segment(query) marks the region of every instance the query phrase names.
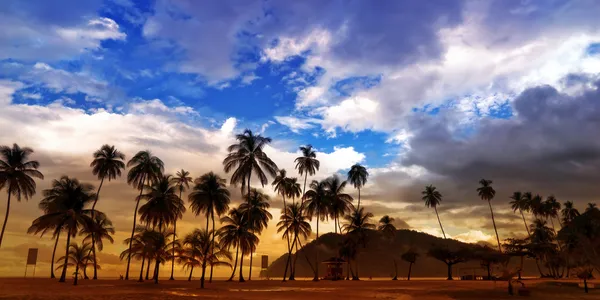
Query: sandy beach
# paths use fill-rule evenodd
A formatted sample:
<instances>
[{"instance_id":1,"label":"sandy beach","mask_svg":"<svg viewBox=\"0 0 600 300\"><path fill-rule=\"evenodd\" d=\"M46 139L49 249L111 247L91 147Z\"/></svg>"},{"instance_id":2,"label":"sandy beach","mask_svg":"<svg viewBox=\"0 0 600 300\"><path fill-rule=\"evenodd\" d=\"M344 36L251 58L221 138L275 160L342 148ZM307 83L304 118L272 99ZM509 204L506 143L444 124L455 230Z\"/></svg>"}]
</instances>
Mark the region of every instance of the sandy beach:
<instances>
[{"instance_id":1,"label":"sandy beach","mask_svg":"<svg viewBox=\"0 0 600 300\"><path fill-rule=\"evenodd\" d=\"M514 299L506 293L506 282L417 280L411 281L371 280L357 281L323 281L316 283L309 281L282 282L278 280L255 280L243 283L216 281L203 290L199 289L199 281L172 281L164 280L157 285L152 282L138 283L134 281L108 280L81 280L79 286L73 286L70 281L64 284L50 279L34 279L2 278L0 282L0 299L178 299L191 297L209 299L310 299L314 300L327 299L400 299ZM583 289L577 287L577 281L528 280L524 282L533 294L528 299L600 299L600 289L590 290L589 294L584 294Z\"/></svg>"}]
</instances>

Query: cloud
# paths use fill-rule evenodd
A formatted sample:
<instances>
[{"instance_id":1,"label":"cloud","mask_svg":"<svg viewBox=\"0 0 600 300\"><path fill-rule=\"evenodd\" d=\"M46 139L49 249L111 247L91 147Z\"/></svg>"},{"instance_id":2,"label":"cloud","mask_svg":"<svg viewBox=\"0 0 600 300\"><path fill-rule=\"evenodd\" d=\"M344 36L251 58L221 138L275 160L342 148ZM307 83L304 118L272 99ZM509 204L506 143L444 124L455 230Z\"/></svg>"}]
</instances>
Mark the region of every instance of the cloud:
<instances>
[{"instance_id":1,"label":"cloud","mask_svg":"<svg viewBox=\"0 0 600 300\"><path fill-rule=\"evenodd\" d=\"M274 116L275 120L279 123L289 128L293 132L298 133L302 130L310 129L315 127L314 121L315 122L319 120L307 118L300 118L289 116Z\"/></svg>"},{"instance_id":2,"label":"cloud","mask_svg":"<svg viewBox=\"0 0 600 300\"><path fill-rule=\"evenodd\" d=\"M17 90L21 89L24 85L23 83L14 81L4 80L0 80L0 105L5 104L10 104L12 100L12 96L15 92Z\"/></svg>"}]
</instances>

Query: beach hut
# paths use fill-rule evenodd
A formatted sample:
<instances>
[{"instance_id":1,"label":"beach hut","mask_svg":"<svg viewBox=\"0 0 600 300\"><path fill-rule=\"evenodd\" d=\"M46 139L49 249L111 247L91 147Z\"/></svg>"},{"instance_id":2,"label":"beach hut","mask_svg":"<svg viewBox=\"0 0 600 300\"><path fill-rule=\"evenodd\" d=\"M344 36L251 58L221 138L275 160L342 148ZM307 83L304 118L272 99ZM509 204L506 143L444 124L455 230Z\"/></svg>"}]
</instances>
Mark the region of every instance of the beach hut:
<instances>
[{"instance_id":1,"label":"beach hut","mask_svg":"<svg viewBox=\"0 0 600 300\"><path fill-rule=\"evenodd\" d=\"M336 280L343 279L343 270L342 266L345 262L345 260L335 257L333 257L326 260L322 261L322 264L326 265L326 276L323 278L326 280Z\"/></svg>"}]
</instances>

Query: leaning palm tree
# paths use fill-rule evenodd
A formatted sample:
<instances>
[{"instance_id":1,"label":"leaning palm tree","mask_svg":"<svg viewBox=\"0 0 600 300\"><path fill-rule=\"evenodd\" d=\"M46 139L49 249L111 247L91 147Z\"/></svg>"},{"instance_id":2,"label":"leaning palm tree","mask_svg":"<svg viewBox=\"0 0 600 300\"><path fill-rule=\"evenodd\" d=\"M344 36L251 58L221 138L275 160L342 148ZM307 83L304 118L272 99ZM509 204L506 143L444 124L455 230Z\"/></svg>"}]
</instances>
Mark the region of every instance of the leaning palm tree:
<instances>
[{"instance_id":1,"label":"leaning palm tree","mask_svg":"<svg viewBox=\"0 0 600 300\"><path fill-rule=\"evenodd\" d=\"M82 228L80 231L80 235L84 236L83 243L91 243L90 251L92 251L91 261L94 266L94 279L97 279L97 272L96 274L97 264L96 251L94 247L96 246L98 251L103 251L103 241L108 240L112 244L114 241L112 237L115 233L115 231L111 221L107 217L105 214L98 212L94 211L92 207L93 222L94 220L93 226L89 228ZM85 268L84 273L85 275Z\"/></svg>"},{"instance_id":2,"label":"leaning palm tree","mask_svg":"<svg viewBox=\"0 0 600 300\"><path fill-rule=\"evenodd\" d=\"M329 209L328 207L329 214L334 220L334 228L336 234L339 227L339 217L349 212L353 199L349 194L344 193L344 189L348 181L342 181L336 174L326 179L325 183L329 198Z\"/></svg>"},{"instance_id":3,"label":"leaning palm tree","mask_svg":"<svg viewBox=\"0 0 600 300\"><path fill-rule=\"evenodd\" d=\"M255 234L260 235L264 229L268 226L268 222L273 218L271 214L268 210L270 207L269 196L253 188L246 196L246 202L242 203L238 208L244 213L246 213L249 217L250 228ZM253 252L253 248L250 253L249 278L250 280L252 272Z\"/></svg>"},{"instance_id":4,"label":"leaning palm tree","mask_svg":"<svg viewBox=\"0 0 600 300\"><path fill-rule=\"evenodd\" d=\"M157 180L162 174L164 170L164 163L157 157L153 156L149 150L138 152L132 159L127 162L127 167L130 168L127 178L127 182L141 192L136 199L136 204L134 212L133 224L130 241L133 241L133 236L135 232L139 202L144 189L144 186L149 185ZM131 257L129 256L127 260L127 265L125 279L129 280L129 273ZM129 245L129 250L131 250L131 245Z\"/></svg>"},{"instance_id":5,"label":"leaning palm tree","mask_svg":"<svg viewBox=\"0 0 600 300\"><path fill-rule=\"evenodd\" d=\"M99 150L95 151L93 155L94 159L89 166L92 167L92 174L101 180L96 193L96 198L92 206L92 218L95 218L94 214L96 206L104 180L106 179L110 181L121 176L121 172L125 167L125 155L116 149L115 146L110 146L105 143ZM97 266L95 238L91 237L92 244L91 247L93 255L94 274L92 279L97 280Z\"/></svg>"},{"instance_id":6,"label":"leaning palm tree","mask_svg":"<svg viewBox=\"0 0 600 300\"><path fill-rule=\"evenodd\" d=\"M415 250L411 249L409 249L409 250L401 255L401 259L409 263L408 275L407 280L410 280L411 277L412 265L417 262L415 261L418 259L419 255Z\"/></svg>"},{"instance_id":7,"label":"leaning palm tree","mask_svg":"<svg viewBox=\"0 0 600 300\"><path fill-rule=\"evenodd\" d=\"M358 202L357 209L360 209L360 190L366 183L369 175L368 172L365 167L357 163L353 165L350 169L348 173L348 180L358 191Z\"/></svg>"},{"instance_id":8,"label":"leaning palm tree","mask_svg":"<svg viewBox=\"0 0 600 300\"><path fill-rule=\"evenodd\" d=\"M316 216L316 235L315 244L317 249L315 252L315 272L313 281L319 281L318 267L319 263L318 259L319 249L318 245L319 241L319 221L324 221L328 218L330 200L329 193L327 189L327 184L325 180L320 182L313 180L309 187L311 189L305 193L303 197L304 207L306 215L311 220Z\"/></svg>"},{"instance_id":9,"label":"leaning palm tree","mask_svg":"<svg viewBox=\"0 0 600 300\"><path fill-rule=\"evenodd\" d=\"M498 247L499 251L502 252L501 246L498 234L492 207L491 205L491 201L494 197L496 192L495 191L492 186L491 187L492 182L491 180L481 179L479 182L481 186L477 189L478 194L481 199L488 202L490 210L494 228L497 239Z\"/></svg>"},{"instance_id":10,"label":"leaning palm tree","mask_svg":"<svg viewBox=\"0 0 600 300\"><path fill-rule=\"evenodd\" d=\"M440 192L436 190L436 187L429 185L430 186L426 186L424 191L422 191L422 196L423 194L422 200L424 200L427 207L433 207L435 212L443 235L445 240L446 237L439 215L437 211L437 206L439 206L442 200L442 196Z\"/></svg>"},{"instance_id":11,"label":"leaning palm tree","mask_svg":"<svg viewBox=\"0 0 600 300\"><path fill-rule=\"evenodd\" d=\"M231 247L236 247L236 258L233 271L228 281L231 281L235 275L238 259L239 252L241 251L239 278L239 282L245 282L242 272L243 260L244 255L251 253L255 248L259 240L258 236L251 229L250 223L248 221L248 213L239 210L234 208L230 210L228 215L221 218L221 223L224 224L219 231L219 237L224 247L230 248Z\"/></svg>"},{"instance_id":12,"label":"leaning palm tree","mask_svg":"<svg viewBox=\"0 0 600 300\"><path fill-rule=\"evenodd\" d=\"M197 216L203 213L206 217L206 231L209 232L209 219L212 220L212 233L216 232L215 225L215 215L220 218L223 215L228 211L230 202L230 193L226 187L226 181L218 175L212 172L209 172L196 179L191 192L188 196L188 201L193 213ZM213 266L211 266L209 282L212 282ZM215 238L213 235L213 243Z\"/></svg>"},{"instance_id":13,"label":"leaning palm tree","mask_svg":"<svg viewBox=\"0 0 600 300\"><path fill-rule=\"evenodd\" d=\"M94 227L94 222L91 216L91 210L85 207L92 204L96 197L94 192L95 188L90 184L81 183L76 179L64 176L57 180L53 180L51 188L43 191L44 196L39 205L45 213L40 217L34 220L28 231L35 234L51 228L60 228L67 233L66 250L65 256L68 256L69 246L71 242L71 237L75 237L82 227L88 229ZM59 282L65 282L66 278L67 262L65 261Z\"/></svg>"},{"instance_id":14,"label":"leaning palm tree","mask_svg":"<svg viewBox=\"0 0 600 300\"><path fill-rule=\"evenodd\" d=\"M19 202L23 196L27 200L36 193L36 184L33 178L44 179L43 174L37 170L39 167L39 162L34 160L30 161L28 159L30 155L34 152L31 148L26 147L22 148L14 143L12 148L5 146L0 146L0 190L6 188L8 195L6 213L0 235L0 247L1 247L8 218L10 210L11 198L14 195Z\"/></svg>"},{"instance_id":15,"label":"leaning palm tree","mask_svg":"<svg viewBox=\"0 0 600 300\"><path fill-rule=\"evenodd\" d=\"M59 264L61 262L67 266L75 266L75 272L74 281L73 285L78 285L79 269L86 269L87 265L92 259L90 255L91 249L91 245L84 242L81 246L76 243L72 243L68 246L68 250L66 256L63 256L58 259Z\"/></svg>"},{"instance_id":16,"label":"leaning palm tree","mask_svg":"<svg viewBox=\"0 0 600 300\"><path fill-rule=\"evenodd\" d=\"M176 175L171 179L177 188L179 192L179 198L182 199L182 194L185 190L189 189L189 184L194 180L189 176L189 172L182 169L179 171L177 171ZM173 244L172 255L172 262L171 275L169 280L175 280L173 275L174 271L175 255L175 244ZM176 220L173 224L173 229L175 237L173 238L177 239L177 229L176 225L177 223Z\"/></svg>"},{"instance_id":17,"label":"leaning palm tree","mask_svg":"<svg viewBox=\"0 0 600 300\"><path fill-rule=\"evenodd\" d=\"M522 217L528 235L530 235L529 229L526 222L523 211L529 211L530 207L530 203L527 199L521 192L514 192L510 199L512 199L512 201L510 201L511 207L515 213L516 211L517 213L518 210ZM529 196L531 196L531 193L529 193Z\"/></svg>"},{"instance_id":18,"label":"leaning palm tree","mask_svg":"<svg viewBox=\"0 0 600 300\"><path fill-rule=\"evenodd\" d=\"M356 240L356 242L366 248L367 240L367 235L368 231L376 228L375 224L370 223L370 219L374 216L372 213L364 211L364 207L359 209L353 207L353 211L349 215L343 216L346 222L343 226L342 229L352 237ZM355 276L352 280L359 280L359 266L358 259L359 253L357 249L356 260L355 258L356 268L356 272Z\"/></svg>"},{"instance_id":19,"label":"leaning palm tree","mask_svg":"<svg viewBox=\"0 0 600 300\"><path fill-rule=\"evenodd\" d=\"M391 241L395 238L396 232L396 228L393 223L395 220L394 218L387 215L384 215L379 221L379 223L377 229L378 231L383 233L384 237L390 241ZM394 276L391 280L397 280L397 265L396 260L397 259L393 258L394 270Z\"/></svg>"},{"instance_id":20,"label":"leaning palm tree","mask_svg":"<svg viewBox=\"0 0 600 300\"><path fill-rule=\"evenodd\" d=\"M563 216L563 221L562 221L565 226L571 223L573 219L580 215L579 211L575 208L573 202L569 201L567 201L564 205L564 207L561 212L562 218Z\"/></svg>"},{"instance_id":21,"label":"leaning palm tree","mask_svg":"<svg viewBox=\"0 0 600 300\"><path fill-rule=\"evenodd\" d=\"M309 144L309 145L299 147L299 150L302 152L302 156L296 158L294 162L296 163L295 168L299 171L300 176L305 175L304 182L304 186L302 192L303 196L306 191L307 176L309 175L312 176L319 170L320 164L319 160L316 159L316 153L313 149L313 146Z\"/></svg>"},{"instance_id":22,"label":"leaning palm tree","mask_svg":"<svg viewBox=\"0 0 600 300\"><path fill-rule=\"evenodd\" d=\"M280 218L280 220L277 224L278 229L277 230L278 233L283 232L282 238L286 238L289 242L289 237L292 236L296 237L301 235L305 240L311 232L311 227L303 210L301 205L296 202L285 207ZM291 256L292 258L292 252L296 242L296 238L295 237L292 244L288 246L288 256L283 278L285 282L288 266L292 266ZM293 269L289 271L292 273Z\"/></svg>"}]
</instances>

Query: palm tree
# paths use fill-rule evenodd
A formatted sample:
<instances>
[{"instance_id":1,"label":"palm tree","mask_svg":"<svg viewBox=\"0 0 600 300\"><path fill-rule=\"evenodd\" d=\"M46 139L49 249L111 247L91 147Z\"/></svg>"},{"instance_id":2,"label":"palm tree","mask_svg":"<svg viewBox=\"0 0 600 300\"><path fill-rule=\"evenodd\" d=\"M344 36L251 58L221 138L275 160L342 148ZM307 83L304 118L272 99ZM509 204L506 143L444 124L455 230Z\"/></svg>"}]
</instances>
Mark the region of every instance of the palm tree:
<instances>
[{"instance_id":1,"label":"palm tree","mask_svg":"<svg viewBox=\"0 0 600 300\"><path fill-rule=\"evenodd\" d=\"M69 266L75 266L75 273L73 286L78 284L79 270L81 268L85 269L87 265L92 259L90 255L91 251L91 245L84 242L81 246L76 243L69 244L66 256L60 257L57 262L63 262L64 265Z\"/></svg>"},{"instance_id":2,"label":"palm tree","mask_svg":"<svg viewBox=\"0 0 600 300\"><path fill-rule=\"evenodd\" d=\"M203 213L206 217L206 230L208 233L209 220L209 216L212 221L212 232L215 233L215 213L219 218L228 211L230 202L230 193L226 187L225 180L218 175L212 172L209 172L196 179L192 190L188 197L192 211L197 216ZM212 282L213 266L211 266L209 282ZM212 243L214 243L214 235L213 239Z\"/></svg>"},{"instance_id":3,"label":"palm tree","mask_svg":"<svg viewBox=\"0 0 600 300\"><path fill-rule=\"evenodd\" d=\"M189 189L189 184L194 180L189 176L189 172L182 169L176 173L175 177L171 177L173 182L179 191L179 198L182 199L182 194L185 190ZM175 244L173 244L172 255L172 264L171 275L169 280L175 280L173 275L174 271L175 253ZM176 219L174 223L173 222L174 239L177 239L177 233L176 228L177 230L176 223L177 225Z\"/></svg>"},{"instance_id":4,"label":"palm tree","mask_svg":"<svg viewBox=\"0 0 600 300\"><path fill-rule=\"evenodd\" d=\"M158 226L159 230L165 228L174 223L178 219L182 218L183 214L186 210L184 202L179 197L177 194L177 188L171 179L171 175L162 175L151 185L145 186L146 193L140 196L140 200L144 200L147 202L139 208L140 219L147 224L152 226L153 228Z\"/></svg>"},{"instance_id":5,"label":"palm tree","mask_svg":"<svg viewBox=\"0 0 600 300\"><path fill-rule=\"evenodd\" d=\"M93 155L94 159L89 166L92 167L92 174L96 176L100 180L100 184L96 193L96 198L92 206L92 218L95 218L94 214L96 206L104 180L106 179L110 181L121 176L121 172L125 167L125 155L116 149L115 146L110 146L105 143L99 150L95 151ZM94 274L93 279L97 280L97 262L96 255L95 238L91 237L92 243L91 247L93 255Z\"/></svg>"},{"instance_id":6,"label":"palm tree","mask_svg":"<svg viewBox=\"0 0 600 300\"><path fill-rule=\"evenodd\" d=\"M369 212L365 212L363 207L359 209L353 207L354 209L350 215L343 216L346 222L342 227L348 234L356 239L357 243L365 247L367 243L367 234L368 230L371 230L376 228L375 224L369 223L370 219L375 215ZM352 280L359 280L359 267L358 258L359 254L357 250L356 259L356 277Z\"/></svg>"},{"instance_id":7,"label":"palm tree","mask_svg":"<svg viewBox=\"0 0 600 300\"><path fill-rule=\"evenodd\" d=\"M128 161L127 166L130 169L128 173L127 180L128 184L133 186L141 192L136 199L136 204L134 212L132 231L129 241L133 242L133 236L135 232L139 202L145 185L149 185L160 177L164 170L164 163L157 157L153 156L149 150L138 152L132 159ZM129 276L130 263L131 257L128 255L125 279L128 280ZM131 243L129 246L129 253L131 253Z\"/></svg>"},{"instance_id":8,"label":"palm tree","mask_svg":"<svg viewBox=\"0 0 600 300\"><path fill-rule=\"evenodd\" d=\"M593 211L593 210L597 209L597 204L595 203L590 202L586 208L585 212Z\"/></svg>"},{"instance_id":9,"label":"palm tree","mask_svg":"<svg viewBox=\"0 0 600 300\"><path fill-rule=\"evenodd\" d=\"M38 206L46 213L33 221L31 226L28 231L36 234L50 228L54 229L59 228L67 232L66 251L65 256L68 256L69 246L71 242L71 237L76 235L82 227L88 230L94 226L94 222L91 216L91 209L85 208L95 200L94 186L90 184L80 183L77 179L64 176L57 180L53 180L51 188L43 191L44 197ZM59 282L65 282L66 278L67 265L67 261L65 261Z\"/></svg>"},{"instance_id":10,"label":"palm tree","mask_svg":"<svg viewBox=\"0 0 600 300\"><path fill-rule=\"evenodd\" d=\"M305 213L306 213L308 218L312 221L313 217L316 217L316 235L315 244L317 249L315 252L315 272L313 281L319 281L318 273L319 265L318 257L319 249L318 245L319 241L319 221L325 221L328 216L328 210L330 202L329 193L327 189L327 184L326 179L320 182L313 180L309 187L311 189L305 193L303 197Z\"/></svg>"},{"instance_id":11,"label":"palm tree","mask_svg":"<svg viewBox=\"0 0 600 300\"><path fill-rule=\"evenodd\" d=\"M305 240L311 232L311 227L307 220L307 218L303 212L302 205L296 203L287 205L282 212L280 220L277 224L277 233L283 232L282 238L286 238L289 243L289 236L292 235L295 237L302 236ZM296 242L296 237L293 242L288 248L288 255L283 280L284 282L286 277L288 266L292 265L291 256L292 258L292 252ZM290 270L291 275L293 270Z\"/></svg>"},{"instance_id":12,"label":"palm tree","mask_svg":"<svg viewBox=\"0 0 600 300\"><path fill-rule=\"evenodd\" d=\"M58 245L60 234L63 229L56 224L46 224L50 226L48 226L43 228L39 228L32 226L28 229L27 234L35 234L40 233L40 238L49 231L53 231L52 239L55 240L52 254L50 270L50 278L53 279L55 278L54 270L54 266L56 250ZM45 209L50 209L50 207L40 205L39 208L44 211L45 215L46 214L53 212Z\"/></svg>"},{"instance_id":13,"label":"palm tree","mask_svg":"<svg viewBox=\"0 0 600 300\"><path fill-rule=\"evenodd\" d=\"M569 201L567 201L564 206L564 207L561 212L563 219L563 223L565 226L569 224L576 217L580 215L579 211L575 208L573 202Z\"/></svg>"},{"instance_id":14,"label":"palm tree","mask_svg":"<svg viewBox=\"0 0 600 300\"><path fill-rule=\"evenodd\" d=\"M269 200L269 196L253 188L250 193L246 195L246 202L241 204L239 208L242 212L248 214L250 223L250 230L251 230L258 235L260 235L264 229L268 226L268 222L273 218L271 214L268 210L270 207ZM249 279L251 278L252 270L252 265L254 248L250 252Z\"/></svg>"},{"instance_id":15,"label":"palm tree","mask_svg":"<svg viewBox=\"0 0 600 300\"><path fill-rule=\"evenodd\" d=\"M94 266L94 278L97 279L97 275L96 273L97 267L97 263L96 252L94 246L97 246L99 252L103 250L103 240L106 239L112 244L114 241L112 237L115 233L115 231L111 221L107 217L105 214L99 212L95 212L92 207L93 222L94 220L93 226L89 228L82 228L79 234L84 236L83 242L86 243L92 242L91 243L90 251L92 251L92 262ZM84 275L87 280L86 271L84 268Z\"/></svg>"},{"instance_id":16,"label":"palm tree","mask_svg":"<svg viewBox=\"0 0 600 300\"><path fill-rule=\"evenodd\" d=\"M124 242L126 244L131 244L131 248L125 249L120 255L120 259L122 260L126 257L132 257L138 260L142 260L141 268L140 271L139 282L143 282L143 274L144 266L146 258L150 259L150 256L153 252L151 248L151 241L155 232L143 226L136 226L134 237L125 239Z\"/></svg>"},{"instance_id":17,"label":"palm tree","mask_svg":"<svg viewBox=\"0 0 600 300\"><path fill-rule=\"evenodd\" d=\"M6 214L0 234L0 247L1 247L8 218L10 209L11 199L11 195L14 195L19 202L22 196L27 200L36 193L36 184L33 178L44 179L43 174L37 170L39 167L39 162L34 160L28 161L29 156L34 152L31 148L26 147L22 148L14 143L12 148L5 146L0 146L0 190L6 188L8 196L7 203Z\"/></svg>"},{"instance_id":18,"label":"palm tree","mask_svg":"<svg viewBox=\"0 0 600 300\"><path fill-rule=\"evenodd\" d=\"M491 205L491 201L494 197L496 192L495 191L491 186L492 182L491 180L481 179L479 182L481 186L477 189L478 194L482 200L484 200L488 202L490 210L494 228L496 234L498 246L499 251L502 252L501 246L498 234L492 207Z\"/></svg>"},{"instance_id":19,"label":"palm tree","mask_svg":"<svg viewBox=\"0 0 600 300\"><path fill-rule=\"evenodd\" d=\"M248 218L248 214L238 209L230 209L228 216L222 217L220 222L224 224L219 231L219 235L224 247L230 248L231 247L236 247L236 258L232 274L228 281L232 280L235 274L240 248L242 251L242 255L240 261L239 281L244 282L245 281L242 274L243 258L244 254L248 254L254 250L259 240L258 236L253 232L247 218Z\"/></svg>"},{"instance_id":20,"label":"palm tree","mask_svg":"<svg viewBox=\"0 0 600 300\"><path fill-rule=\"evenodd\" d=\"M339 217L342 216L348 212L352 204L353 198L349 195L343 192L346 185L348 181L343 181L336 175L334 175L325 180L326 187L329 195L329 212L330 216L334 219L334 229L336 233L339 226Z\"/></svg>"},{"instance_id":21,"label":"palm tree","mask_svg":"<svg viewBox=\"0 0 600 300\"><path fill-rule=\"evenodd\" d=\"M515 213L518 210L522 217L528 235L530 235L529 229L523 213L523 211L529 211L530 207L530 203L527 199L521 192L514 192L510 199L512 199L512 201L510 201L511 207ZM529 193L529 197L531 197L531 193Z\"/></svg>"},{"instance_id":22,"label":"palm tree","mask_svg":"<svg viewBox=\"0 0 600 300\"><path fill-rule=\"evenodd\" d=\"M561 207L560 203L557 200L554 195L549 195L543 205L544 206L544 210L546 213L546 218L549 218L551 222L553 230L555 230L553 219L558 217Z\"/></svg>"},{"instance_id":23,"label":"palm tree","mask_svg":"<svg viewBox=\"0 0 600 300\"><path fill-rule=\"evenodd\" d=\"M545 212L544 211L543 201L541 195L537 194L531 198L530 205L532 213L536 219L540 219L539 218L544 216ZM528 197L527 192L524 196Z\"/></svg>"},{"instance_id":24,"label":"palm tree","mask_svg":"<svg viewBox=\"0 0 600 300\"><path fill-rule=\"evenodd\" d=\"M302 156L296 158L294 161L296 164L295 168L299 171L300 176L305 175L304 182L304 186L302 192L303 196L305 194L306 190L307 177L308 175L312 176L319 170L320 164L319 160L316 159L316 153L313 149L313 145L307 144L309 145L299 147L299 149L302 153Z\"/></svg>"},{"instance_id":25,"label":"palm tree","mask_svg":"<svg viewBox=\"0 0 600 300\"><path fill-rule=\"evenodd\" d=\"M341 244L339 249L338 254L341 258L346 260L347 266L347 271L346 280L350 280L350 273L352 273L352 278L356 278L352 270L351 265L351 260L356 259L358 246L356 241L353 237L349 236L345 236Z\"/></svg>"},{"instance_id":26,"label":"palm tree","mask_svg":"<svg viewBox=\"0 0 600 300\"><path fill-rule=\"evenodd\" d=\"M348 180L358 191L358 202L357 209L360 209L360 190L366 183L369 175L365 167L357 163L353 165L350 169L348 173Z\"/></svg>"},{"instance_id":27,"label":"palm tree","mask_svg":"<svg viewBox=\"0 0 600 300\"><path fill-rule=\"evenodd\" d=\"M433 207L437 217L442 233L445 240L446 237L439 215L437 211L437 206L439 206L442 200L442 196L440 192L436 190L435 186L430 185L425 187L425 189L422 193L423 197L421 199L425 201L425 205L429 208L429 207Z\"/></svg>"},{"instance_id":28,"label":"palm tree","mask_svg":"<svg viewBox=\"0 0 600 300\"><path fill-rule=\"evenodd\" d=\"M409 249L409 250L401 255L401 259L409 263L408 275L407 280L410 280L411 277L412 265L417 262L415 261L418 259L419 255L417 252L412 249Z\"/></svg>"},{"instance_id":29,"label":"palm tree","mask_svg":"<svg viewBox=\"0 0 600 300\"><path fill-rule=\"evenodd\" d=\"M286 196L289 192L289 184L290 182L285 169L280 169L278 175L274 179L272 184L274 191L282 197L283 202L283 206L282 213L285 214L287 206L286 201ZM283 281L285 281L287 274L288 266L291 262L290 257L288 257L283 277ZM291 256L290 242L289 235L283 235L287 242L288 252Z\"/></svg>"},{"instance_id":30,"label":"palm tree","mask_svg":"<svg viewBox=\"0 0 600 300\"><path fill-rule=\"evenodd\" d=\"M387 215L384 215L379 221L379 226L378 224L377 230L383 233L384 237L385 237L391 241L395 238L396 231L396 227L392 224L395 220L394 218ZM394 270L395 274L392 280L397 280L397 266L395 258L393 260L394 266Z\"/></svg>"},{"instance_id":31,"label":"palm tree","mask_svg":"<svg viewBox=\"0 0 600 300\"><path fill-rule=\"evenodd\" d=\"M231 259L231 254L220 247L219 243L214 243L214 232L199 229L195 229L192 233L186 235L183 241L184 246L186 246L185 251L190 257L190 261L194 262L193 267L197 263L202 267L201 288L204 288L206 265L208 264L217 266L222 265L232 267L229 263L222 261L223 258Z\"/></svg>"}]
</instances>

